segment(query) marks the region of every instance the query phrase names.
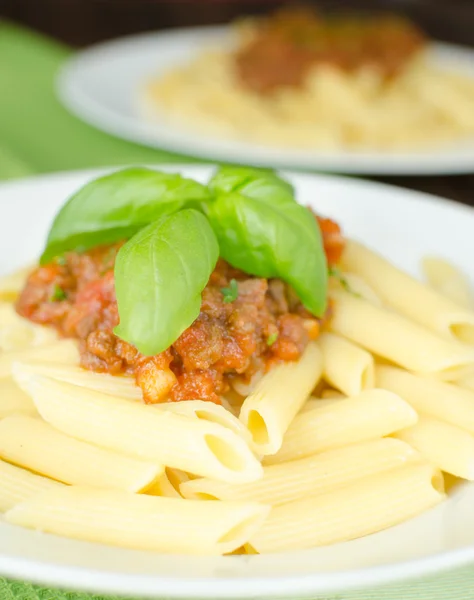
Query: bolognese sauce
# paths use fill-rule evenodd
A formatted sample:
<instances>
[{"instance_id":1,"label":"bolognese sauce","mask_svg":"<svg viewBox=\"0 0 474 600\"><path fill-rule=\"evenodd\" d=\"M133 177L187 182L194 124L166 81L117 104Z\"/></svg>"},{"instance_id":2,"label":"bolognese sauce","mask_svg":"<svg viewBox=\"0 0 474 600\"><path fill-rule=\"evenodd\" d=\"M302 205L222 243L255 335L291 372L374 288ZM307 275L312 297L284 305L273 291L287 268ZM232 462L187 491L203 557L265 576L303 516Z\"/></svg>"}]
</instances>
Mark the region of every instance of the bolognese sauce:
<instances>
[{"instance_id":1,"label":"bolognese sauce","mask_svg":"<svg viewBox=\"0 0 474 600\"><path fill-rule=\"evenodd\" d=\"M220 396L227 391L233 378L248 379L256 373L268 369L274 362L298 360L309 341L317 337L322 324L329 314L319 321L305 309L290 287L279 279L267 279L250 276L223 261L219 260L202 294L200 315L167 350L155 356L144 356L133 346L117 337L112 331L119 321L114 285L114 269L115 257L122 244L118 243L83 252L68 252L51 263L36 269L30 276L16 306L19 314L37 323L54 326L62 336L79 339L82 367L97 372L134 376L143 393L144 400L148 403L197 399L220 402ZM343 240L339 226L329 219L318 218L323 238L324 249L330 265L338 262L343 248Z\"/></svg>"},{"instance_id":2,"label":"bolognese sauce","mask_svg":"<svg viewBox=\"0 0 474 600\"><path fill-rule=\"evenodd\" d=\"M302 87L311 69L318 65L328 65L350 72L365 67L376 68L384 78L391 78L397 75L403 68L425 45L425 35L414 25L401 17L389 16L352 18L348 16L332 17L321 17L310 7L292 7L280 10L258 22L253 34L235 54L235 68L240 81L243 86L259 94L269 94L282 87Z\"/></svg>"}]
</instances>

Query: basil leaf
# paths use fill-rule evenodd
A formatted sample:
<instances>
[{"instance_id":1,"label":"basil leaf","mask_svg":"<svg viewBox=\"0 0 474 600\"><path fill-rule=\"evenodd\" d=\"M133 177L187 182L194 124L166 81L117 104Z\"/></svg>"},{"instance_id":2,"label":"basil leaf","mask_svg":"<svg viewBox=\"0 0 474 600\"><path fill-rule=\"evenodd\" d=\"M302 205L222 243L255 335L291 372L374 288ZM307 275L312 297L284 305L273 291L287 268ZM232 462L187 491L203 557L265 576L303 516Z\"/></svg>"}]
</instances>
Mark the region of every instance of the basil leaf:
<instances>
[{"instance_id":1,"label":"basil leaf","mask_svg":"<svg viewBox=\"0 0 474 600\"><path fill-rule=\"evenodd\" d=\"M254 168L225 166L220 168L209 182L209 188L215 196L225 193L238 192L254 200L276 204L291 202L295 202L293 186L288 182L280 177L273 170Z\"/></svg>"},{"instance_id":2,"label":"basil leaf","mask_svg":"<svg viewBox=\"0 0 474 600\"><path fill-rule=\"evenodd\" d=\"M327 303L327 265L319 228L315 218L309 210L295 202L278 203L273 206L270 199L258 202L239 193L221 194L207 205L208 217L219 241L221 256L231 264L247 273L262 277L278 277L291 285L306 308L316 316L323 316Z\"/></svg>"},{"instance_id":3,"label":"basil leaf","mask_svg":"<svg viewBox=\"0 0 474 600\"><path fill-rule=\"evenodd\" d=\"M97 179L87 184L72 196L59 212L52 225L41 261L42 265L66 251L85 250L98 245L108 244L131 237L136 232L162 215L174 212L186 206L197 206L208 199L209 193L206 187L192 180L186 179L177 174L164 173L145 168L137 167L121 170Z\"/></svg>"},{"instance_id":4,"label":"basil leaf","mask_svg":"<svg viewBox=\"0 0 474 600\"><path fill-rule=\"evenodd\" d=\"M135 346L143 355L155 355L168 348L199 315L201 304L201 293L206 285L218 259L219 253L218 243L206 217L195 209L185 209L179 212L162 217L139 232L119 250L115 265L115 286L120 322L115 329L116 335Z\"/></svg>"}]
</instances>

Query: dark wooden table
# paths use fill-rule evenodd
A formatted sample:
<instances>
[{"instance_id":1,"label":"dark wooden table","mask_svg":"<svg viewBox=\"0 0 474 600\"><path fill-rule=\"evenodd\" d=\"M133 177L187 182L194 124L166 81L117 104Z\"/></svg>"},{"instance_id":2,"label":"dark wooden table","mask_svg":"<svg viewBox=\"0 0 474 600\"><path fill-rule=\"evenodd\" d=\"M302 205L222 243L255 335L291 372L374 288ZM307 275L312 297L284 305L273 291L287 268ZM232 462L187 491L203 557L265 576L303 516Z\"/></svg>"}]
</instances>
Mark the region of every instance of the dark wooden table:
<instances>
[{"instance_id":1,"label":"dark wooden table","mask_svg":"<svg viewBox=\"0 0 474 600\"><path fill-rule=\"evenodd\" d=\"M281 4L290 4L292 0L284 2L277 0L0 0L0 14L41 31L74 46L81 47L105 39L138 32L180 26L199 25L226 22L240 15L248 13L261 13ZM324 10L335 11L347 9L363 11L392 11L404 14L411 18L435 38L450 42L474 47L474 0L313 0L314 4ZM472 174L460 176L441 176L409 177L400 176L371 178L380 181L436 194L474 206L474 164Z\"/></svg>"}]
</instances>

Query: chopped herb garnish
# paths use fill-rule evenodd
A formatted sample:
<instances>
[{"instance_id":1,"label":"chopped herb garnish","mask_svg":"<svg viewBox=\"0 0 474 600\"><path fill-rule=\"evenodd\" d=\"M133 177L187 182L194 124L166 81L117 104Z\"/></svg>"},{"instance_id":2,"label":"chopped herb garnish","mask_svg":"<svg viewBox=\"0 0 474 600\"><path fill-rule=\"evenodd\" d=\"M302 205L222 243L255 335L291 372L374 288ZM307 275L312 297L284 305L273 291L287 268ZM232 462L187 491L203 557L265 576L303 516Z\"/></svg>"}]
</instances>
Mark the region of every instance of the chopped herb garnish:
<instances>
[{"instance_id":1,"label":"chopped herb garnish","mask_svg":"<svg viewBox=\"0 0 474 600\"><path fill-rule=\"evenodd\" d=\"M230 303L234 301L238 298L238 285L236 280L235 279L231 279L230 283L228 288L222 288L221 291L224 297L224 303Z\"/></svg>"},{"instance_id":2,"label":"chopped herb garnish","mask_svg":"<svg viewBox=\"0 0 474 600\"><path fill-rule=\"evenodd\" d=\"M328 266L328 274L338 280L344 290L353 295L359 297L360 295L352 289L349 283L346 278L342 273L339 268L332 266Z\"/></svg>"},{"instance_id":3,"label":"chopped herb garnish","mask_svg":"<svg viewBox=\"0 0 474 600\"><path fill-rule=\"evenodd\" d=\"M51 295L50 299L52 302L56 302L61 301L66 299L66 294L64 290L58 285L56 284Z\"/></svg>"},{"instance_id":4,"label":"chopped herb garnish","mask_svg":"<svg viewBox=\"0 0 474 600\"><path fill-rule=\"evenodd\" d=\"M272 346L277 340L279 335L278 332L274 332L268 336L267 340L267 344L268 346Z\"/></svg>"}]
</instances>

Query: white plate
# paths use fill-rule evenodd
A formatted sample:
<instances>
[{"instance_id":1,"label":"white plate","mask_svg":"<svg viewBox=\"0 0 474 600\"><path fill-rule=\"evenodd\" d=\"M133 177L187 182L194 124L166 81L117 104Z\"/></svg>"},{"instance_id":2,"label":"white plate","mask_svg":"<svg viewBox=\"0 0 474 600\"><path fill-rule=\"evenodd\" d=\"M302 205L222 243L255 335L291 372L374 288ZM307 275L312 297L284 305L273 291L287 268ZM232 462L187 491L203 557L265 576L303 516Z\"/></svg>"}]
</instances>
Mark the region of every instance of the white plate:
<instances>
[{"instance_id":1,"label":"white plate","mask_svg":"<svg viewBox=\"0 0 474 600\"><path fill-rule=\"evenodd\" d=\"M162 555L91 544L34 532L0 522L0 575L69 588L77 588L106 593L120 593L143 597L227 599L260 598L301 598L375 585L432 573L474 562L474 484L464 484L445 503L419 517L386 531L351 542L300 552L285 554L207 558ZM442 254L473 274L472 257L474 253L474 210L426 195L386 186L347 179L293 174L290 178L296 186L299 200L342 222L347 234L363 239L412 273L416 273L419 258L428 253ZM0 274L34 259L40 251L53 216L69 194L97 173L81 172L28 179L21 182L0 185ZM167 167L203 181L209 176L210 167Z\"/></svg>"},{"instance_id":2,"label":"white plate","mask_svg":"<svg viewBox=\"0 0 474 600\"><path fill-rule=\"evenodd\" d=\"M74 113L89 123L114 135L151 146L214 160L287 168L308 169L332 172L368 174L443 174L474 172L474 139L455 144L442 150L400 153L362 152L326 152L276 148L214 137L206 137L168 122L165 114L151 122L141 115L138 107L140 91L144 82L176 65L188 61L204 48L221 44L227 46L231 38L227 27L204 27L148 34L125 38L95 46L76 55L65 64L58 79L58 93L64 104ZM461 68L474 77L474 50L436 43L432 51L441 64Z\"/></svg>"}]
</instances>

